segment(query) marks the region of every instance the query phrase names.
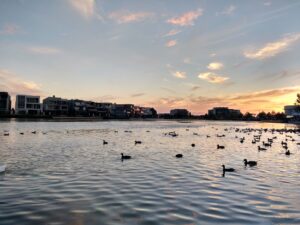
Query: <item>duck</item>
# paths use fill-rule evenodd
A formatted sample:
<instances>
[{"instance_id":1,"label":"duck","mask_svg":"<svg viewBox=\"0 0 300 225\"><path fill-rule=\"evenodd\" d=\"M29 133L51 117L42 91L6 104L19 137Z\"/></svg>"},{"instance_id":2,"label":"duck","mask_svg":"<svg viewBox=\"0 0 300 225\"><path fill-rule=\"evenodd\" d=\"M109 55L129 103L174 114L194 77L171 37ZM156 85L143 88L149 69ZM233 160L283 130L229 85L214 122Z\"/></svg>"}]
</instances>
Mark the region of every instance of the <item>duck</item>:
<instances>
[{"instance_id":1,"label":"duck","mask_svg":"<svg viewBox=\"0 0 300 225\"><path fill-rule=\"evenodd\" d=\"M122 152L121 154L121 158L122 160L131 159L131 156L128 155L124 155Z\"/></svg>"},{"instance_id":2,"label":"duck","mask_svg":"<svg viewBox=\"0 0 300 225\"><path fill-rule=\"evenodd\" d=\"M224 149L225 147L226 146L218 145L217 144L217 149Z\"/></svg>"},{"instance_id":3,"label":"duck","mask_svg":"<svg viewBox=\"0 0 300 225\"><path fill-rule=\"evenodd\" d=\"M285 153L285 155L291 155L290 151L288 149Z\"/></svg>"},{"instance_id":4,"label":"duck","mask_svg":"<svg viewBox=\"0 0 300 225\"><path fill-rule=\"evenodd\" d=\"M195 144L193 143L190 145L193 147L195 147Z\"/></svg>"},{"instance_id":5,"label":"duck","mask_svg":"<svg viewBox=\"0 0 300 225\"><path fill-rule=\"evenodd\" d=\"M9 136L9 133L4 133L4 136Z\"/></svg>"},{"instance_id":6,"label":"duck","mask_svg":"<svg viewBox=\"0 0 300 225\"><path fill-rule=\"evenodd\" d=\"M139 144L143 144L142 143L141 141L135 141L135 145Z\"/></svg>"},{"instance_id":7,"label":"duck","mask_svg":"<svg viewBox=\"0 0 300 225\"><path fill-rule=\"evenodd\" d=\"M264 148L261 148L263 147L258 146L258 151L266 151L268 149Z\"/></svg>"},{"instance_id":8,"label":"duck","mask_svg":"<svg viewBox=\"0 0 300 225\"><path fill-rule=\"evenodd\" d=\"M225 168L225 165L222 165L223 169L223 173L228 172L235 172L235 169L233 168Z\"/></svg>"},{"instance_id":9,"label":"duck","mask_svg":"<svg viewBox=\"0 0 300 225\"><path fill-rule=\"evenodd\" d=\"M246 167L248 164L250 167L258 165L257 164L257 162L255 161L249 161L246 159L243 160Z\"/></svg>"},{"instance_id":10,"label":"duck","mask_svg":"<svg viewBox=\"0 0 300 225\"><path fill-rule=\"evenodd\" d=\"M38 133L35 131L30 132L33 134L34 134Z\"/></svg>"},{"instance_id":11,"label":"duck","mask_svg":"<svg viewBox=\"0 0 300 225\"><path fill-rule=\"evenodd\" d=\"M20 135L24 135L24 133L22 132L20 132Z\"/></svg>"},{"instance_id":12,"label":"duck","mask_svg":"<svg viewBox=\"0 0 300 225\"><path fill-rule=\"evenodd\" d=\"M176 154L176 156L174 157L178 158L182 158L184 156L181 154Z\"/></svg>"},{"instance_id":13,"label":"duck","mask_svg":"<svg viewBox=\"0 0 300 225\"><path fill-rule=\"evenodd\" d=\"M109 143L107 141L103 140L103 145L107 145Z\"/></svg>"}]
</instances>

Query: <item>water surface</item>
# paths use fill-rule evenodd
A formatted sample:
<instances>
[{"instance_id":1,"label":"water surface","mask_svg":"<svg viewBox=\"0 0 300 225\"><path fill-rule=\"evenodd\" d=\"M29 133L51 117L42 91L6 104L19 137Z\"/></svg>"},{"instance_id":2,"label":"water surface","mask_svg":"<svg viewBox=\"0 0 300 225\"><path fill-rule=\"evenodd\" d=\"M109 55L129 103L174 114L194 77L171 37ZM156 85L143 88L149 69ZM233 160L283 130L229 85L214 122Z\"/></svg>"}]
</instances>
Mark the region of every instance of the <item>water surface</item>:
<instances>
[{"instance_id":1,"label":"water surface","mask_svg":"<svg viewBox=\"0 0 300 225\"><path fill-rule=\"evenodd\" d=\"M66 224L194 224L300 224L300 157L299 148L300 136L296 134L262 132L261 141L277 136L271 148L265 152L258 152L256 147L262 143L252 144L253 135L260 132L243 133L235 132L235 128L275 129L296 128L291 125L279 124L232 122L211 122L197 121L189 123L174 121L150 121L68 122L29 122L5 121L0 123L0 161L8 166L6 173L0 175L0 224L20 224L24 225L45 224L53 225ZM245 158L258 161L258 167L244 167L242 160ZM227 173L222 177L222 164L236 169L236 173ZM286 156L281 144L286 138L292 155ZM120 152L133 156L131 160L120 161ZM164 134L173 130L179 134L176 138ZM179 152L185 156L180 159L173 157ZM226 149L216 149L217 144L224 145ZM143 141L141 145L135 145L135 140ZM243 144L239 141L241 137L246 137ZM4 132L9 132L10 136L3 136ZM109 145L103 145L103 140L107 141ZM216 137L222 134L226 137ZM197 146L191 147L192 142ZM38 131L32 135L31 131Z\"/></svg>"}]
</instances>

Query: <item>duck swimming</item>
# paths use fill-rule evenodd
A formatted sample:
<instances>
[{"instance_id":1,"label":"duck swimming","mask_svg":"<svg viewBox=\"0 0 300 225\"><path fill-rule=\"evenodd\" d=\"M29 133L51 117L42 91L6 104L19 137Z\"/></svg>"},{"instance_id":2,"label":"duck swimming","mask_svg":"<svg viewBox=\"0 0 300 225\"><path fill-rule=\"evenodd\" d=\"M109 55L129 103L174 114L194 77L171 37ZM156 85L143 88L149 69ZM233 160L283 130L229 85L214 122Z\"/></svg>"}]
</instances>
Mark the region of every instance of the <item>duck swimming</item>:
<instances>
[{"instance_id":1,"label":"duck swimming","mask_svg":"<svg viewBox=\"0 0 300 225\"><path fill-rule=\"evenodd\" d=\"M107 145L109 143L107 141L103 140L103 145Z\"/></svg>"},{"instance_id":2,"label":"duck swimming","mask_svg":"<svg viewBox=\"0 0 300 225\"><path fill-rule=\"evenodd\" d=\"M182 158L184 156L182 154L178 154L174 157L178 158Z\"/></svg>"},{"instance_id":3,"label":"duck swimming","mask_svg":"<svg viewBox=\"0 0 300 225\"><path fill-rule=\"evenodd\" d=\"M222 165L223 169L223 173L228 172L235 172L235 169L233 168L225 168L225 165Z\"/></svg>"},{"instance_id":4,"label":"duck swimming","mask_svg":"<svg viewBox=\"0 0 300 225\"><path fill-rule=\"evenodd\" d=\"M250 167L258 165L257 164L257 162L255 161L249 161L246 159L243 160L246 167L248 164Z\"/></svg>"},{"instance_id":5,"label":"duck swimming","mask_svg":"<svg viewBox=\"0 0 300 225\"><path fill-rule=\"evenodd\" d=\"M127 155L124 155L122 152L121 155L121 160L131 159L131 156Z\"/></svg>"},{"instance_id":6,"label":"duck swimming","mask_svg":"<svg viewBox=\"0 0 300 225\"><path fill-rule=\"evenodd\" d=\"M263 147L258 146L258 151L266 151L268 149L264 148L261 148Z\"/></svg>"},{"instance_id":7,"label":"duck swimming","mask_svg":"<svg viewBox=\"0 0 300 225\"><path fill-rule=\"evenodd\" d=\"M226 146L217 145L217 149L224 149L225 147Z\"/></svg>"}]
</instances>

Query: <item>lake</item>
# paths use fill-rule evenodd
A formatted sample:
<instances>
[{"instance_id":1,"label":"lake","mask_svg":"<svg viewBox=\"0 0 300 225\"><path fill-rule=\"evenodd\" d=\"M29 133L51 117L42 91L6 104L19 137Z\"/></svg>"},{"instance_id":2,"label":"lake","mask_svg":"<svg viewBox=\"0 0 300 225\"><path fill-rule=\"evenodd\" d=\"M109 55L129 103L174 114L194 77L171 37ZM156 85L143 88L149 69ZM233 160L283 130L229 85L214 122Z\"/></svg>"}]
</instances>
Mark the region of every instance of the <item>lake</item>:
<instances>
[{"instance_id":1,"label":"lake","mask_svg":"<svg viewBox=\"0 0 300 225\"><path fill-rule=\"evenodd\" d=\"M91 122L20 122L12 120L0 122L0 162L7 165L7 171L0 175L0 225L20 224L24 225L47 224L51 225L68 224L72 225L91 224L126 224L130 225L173 224L300 224L300 144L300 137L298 133L285 133L255 130L244 132L246 128L259 129L293 129L298 127L292 125L250 122L176 121L113 121ZM269 138L273 138L273 145L266 151L257 151L258 145L263 147L262 142ZM243 159L258 161L257 167L244 167ZM291 155L286 157L281 141L287 141ZM222 164L234 168L236 172L223 174ZM253 135L261 135L261 142L253 144ZM121 153L132 156L130 160L121 160ZM178 136L174 137L167 133L175 131ZM224 145L225 149L217 149L217 144ZM183 158L175 158L178 153L183 154ZM135 144L136 139L143 144ZM109 144L103 145L103 139ZM10 136L3 136L8 131ZM244 143L239 142L244 137Z\"/></svg>"}]
</instances>

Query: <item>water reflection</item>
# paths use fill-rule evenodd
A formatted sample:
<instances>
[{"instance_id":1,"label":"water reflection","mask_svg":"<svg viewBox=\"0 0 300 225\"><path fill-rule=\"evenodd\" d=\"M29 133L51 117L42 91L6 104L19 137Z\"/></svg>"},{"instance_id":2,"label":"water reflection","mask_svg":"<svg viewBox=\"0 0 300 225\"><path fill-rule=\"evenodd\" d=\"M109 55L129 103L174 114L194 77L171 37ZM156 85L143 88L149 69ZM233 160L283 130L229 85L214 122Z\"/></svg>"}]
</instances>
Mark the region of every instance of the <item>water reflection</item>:
<instances>
[{"instance_id":1,"label":"water reflection","mask_svg":"<svg viewBox=\"0 0 300 225\"><path fill-rule=\"evenodd\" d=\"M179 123L175 121L140 122L82 122L78 123L48 122L28 122L6 121L1 123L0 133L6 130L11 135L7 136L0 135L0 158L7 166L6 174L0 174L0 224L94 224L118 224L217 224L221 223L256 224L300 224L299 159L300 136L296 133L273 132L269 129L292 129L296 126L281 124L218 122L203 122ZM244 158L258 162L257 166L245 167ZM263 141L272 145L265 151L257 151L258 145L263 146ZM288 142L288 148L292 154L286 157L282 142ZM229 168L234 168L235 172L223 173L222 164ZM132 157L129 161L122 161L121 152ZM253 143L254 135L260 135L260 140ZM268 129L268 131L251 130L246 132L246 128L257 129ZM175 154L181 154L185 157L177 159ZM225 146L218 149L216 145ZM104 139L108 144L103 144Z\"/></svg>"}]
</instances>

